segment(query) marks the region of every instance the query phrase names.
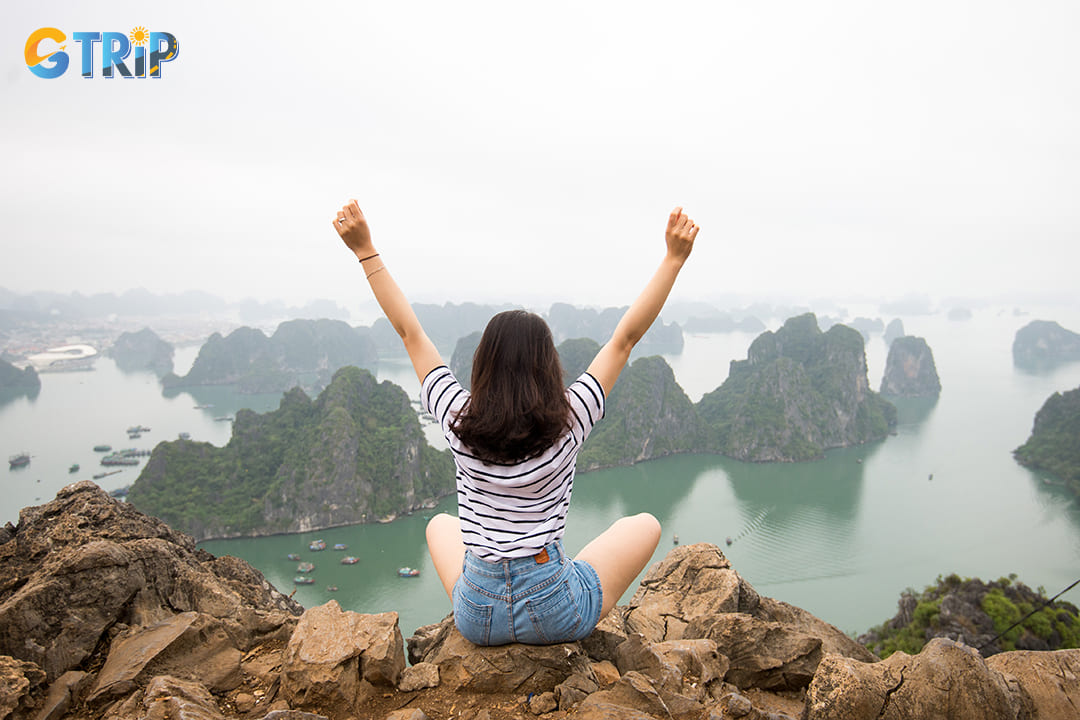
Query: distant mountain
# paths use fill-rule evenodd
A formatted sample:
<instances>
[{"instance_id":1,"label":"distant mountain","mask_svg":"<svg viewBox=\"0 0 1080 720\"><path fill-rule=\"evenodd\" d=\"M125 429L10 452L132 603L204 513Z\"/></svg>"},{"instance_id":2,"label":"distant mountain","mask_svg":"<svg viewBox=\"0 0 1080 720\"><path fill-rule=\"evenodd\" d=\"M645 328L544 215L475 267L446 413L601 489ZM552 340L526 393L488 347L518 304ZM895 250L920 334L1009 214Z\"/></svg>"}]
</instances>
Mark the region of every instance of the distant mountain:
<instances>
[{"instance_id":1,"label":"distant mountain","mask_svg":"<svg viewBox=\"0 0 1080 720\"><path fill-rule=\"evenodd\" d=\"M871 334L884 332L885 327L884 322L879 318L873 318L857 317L853 320L845 324L861 333L865 341L869 340Z\"/></svg>"},{"instance_id":2,"label":"distant mountain","mask_svg":"<svg viewBox=\"0 0 1080 720\"><path fill-rule=\"evenodd\" d=\"M922 337L904 336L895 339L890 346L880 390L882 395L904 397L937 397L942 389L931 349Z\"/></svg>"},{"instance_id":3,"label":"distant mountain","mask_svg":"<svg viewBox=\"0 0 1080 720\"><path fill-rule=\"evenodd\" d=\"M839 324L822 333L812 312L788 319L777 332L762 333L750 346L747 360L731 362L729 376L718 389L706 394L696 406L703 419L711 425L714 435L713 445L718 452L741 460L758 461L796 461L820 458L826 449L856 445L884 438L896 422L896 408L869 388L862 335L850 328Z\"/></svg>"},{"instance_id":4,"label":"distant mountain","mask_svg":"<svg viewBox=\"0 0 1080 720\"><path fill-rule=\"evenodd\" d=\"M518 306L465 303L461 304L449 303L441 305L416 303L411 306L429 338L440 348L452 346L461 338L474 332L479 332L483 330L492 316L505 310L518 309ZM389 322L384 317L380 317L371 325L371 335L379 352L401 353L403 349L400 338Z\"/></svg>"},{"instance_id":5,"label":"distant mountain","mask_svg":"<svg viewBox=\"0 0 1080 720\"><path fill-rule=\"evenodd\" d=\"M568 339L587 338L602 344L610 339L619 321L626 312L627 307L610 307L600 310L589 308L580 308L564 303L555 303L550 308L545 318L551 329L556 345ZM665 324L662 319L657 319L645 334L634 349L634 357L664 353L678 354L682 351L684 343L681 327L675 323Z\"/></svg>"},{"instance_id":6,"label":"distant mountain","mask_svg":"<svg viewBox=\"0 0 1080 720\"><path fill-rule=\"evenodd\" d=\"M106 352L108 356L113 358L120 370L127 371L150 370L162 375L172 372L174 350L173 346L163 340L148 327L136 332L123 332Z\"/></svg>"},{"instance_id":7,"label":"distant mountain","mask_svg":"<svg viewBox=\"0 0 1080 720\"><path fill-rule=\"evenodd\" d=\"M1036 415L1032 432L1028 440L1014 451L1014 458L1024 466L1049 472L1058 478L1076 494L1080 495L1080 410L1080 388L1061 393L1055 393L1048 398Z\"/></svg>"},{"instance_id":8,"label":"distant mountain","mask_svg":"<svg viewBox=\"0 0 1080 720\"><path fill-rule=\"evenodd\" d=\"M171 373L162 378L162 384L167 389L207 385L235 384L242 393L279 392L298 386L319 390L326 386L334 372L348 364L373 370L377 364L377 353L367 328L354 328L339 320L294 320L281 323L269 339L260 330L248 327L239 328L223 338L216 332L206 341L187 375L180 377Z\"/></svg>"},{"instance_id":9,"label":"distant mountain","mask_svg":"<svg viewBox=\"0 0 1080 720\"><path fill-rule=\"evenodd\" d=\"M160 443L130 490L127 500L142 511L156 516L199 539L291 533L364 522L415 509L454 490L453 462L448 453L436 451L428 444L406 392L390 382L378 383L369 372L351 366L338 370L329 386L313 401L298 387L286 392L278 410L260 415L245 409L237 413L230 442L222 449L206 443L181 440Z\"/></svg>"},{"instance_id":10,"label":"distant mountain","mask_svg":"<svg viewBox=\"0 0 1080 720\"><path fill-rule=\"evenodd\" d=\"M1037 320L1029 323L1017 331L1012 347L1014 366L1032 372L1039 372L1052 369L1062 364L1080 360L1080 335L1064 328L1056 322Z\"/></svg>"},{"instance_id":11,"label":"distant mountain","mask_svg":"<svg viewBox=\"0 0 1080 720\"><path fill-rule=\"evenodd\" d=\"M766 329L765 324L756 317L750 316L739 318L727 313L718 313L707 316L694 316L688 319L683 325L683 331L691 333L704 333L745 332L760 332Z\"/></svg>"},{"instance_id":12,"label":"distant mountain","mask_svg":"<svg viewBox=\"0 0 1080 720\"><path fill-rule=\"evenodd\" d=\"M887 344L891 344L896 339L904 336L905 332L902 320L899 318L895 318L889 322L884 331L884 338Z\"/></svg>"}]
</instances>

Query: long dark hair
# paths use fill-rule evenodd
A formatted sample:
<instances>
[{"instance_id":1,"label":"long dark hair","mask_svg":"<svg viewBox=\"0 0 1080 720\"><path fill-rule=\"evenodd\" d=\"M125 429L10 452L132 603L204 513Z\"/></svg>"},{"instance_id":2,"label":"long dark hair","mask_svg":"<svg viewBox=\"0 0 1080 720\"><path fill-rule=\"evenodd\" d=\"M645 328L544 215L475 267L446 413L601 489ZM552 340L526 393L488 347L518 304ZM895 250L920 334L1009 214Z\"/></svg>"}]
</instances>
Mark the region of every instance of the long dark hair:
<instances>
[{"instance_id":1,"label":"long dark hair","mask_svg":"<svg viewBox=\"0 0 1080 720\"><path fill-rule=\"evenodd\" d=\"M537 456L553 445L569 426L570 405L566 399L561 363L549 328L540 316L521 310L513 310L496 314L488 323L474 355L471 379L471 398L450 428L473 454L487 462L510 463Z\"/></svg>"}]
</instances>

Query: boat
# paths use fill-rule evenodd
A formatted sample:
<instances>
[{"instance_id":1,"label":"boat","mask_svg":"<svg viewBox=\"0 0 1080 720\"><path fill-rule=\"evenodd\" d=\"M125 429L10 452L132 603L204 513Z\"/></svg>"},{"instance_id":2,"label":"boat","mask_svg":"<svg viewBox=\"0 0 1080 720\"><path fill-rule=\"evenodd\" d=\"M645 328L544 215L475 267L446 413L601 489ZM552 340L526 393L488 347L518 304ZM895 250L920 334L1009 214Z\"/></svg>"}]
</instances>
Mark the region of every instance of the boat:
<instances>
[{"instance_id":1,"label":"boat","mask_svg":"<svg viewBox=\"0 0 1080 720\"><path fill-rule=\"evenodd\" d=\"M212 404L200 404L194 406L194 409L211 409L215 406Z\"/></svg>"},{"instance_id":2,"label":"boat","mask_svg":"<svg viewBox=\"0 0 1080 720\"><path fill-rule=\"evenodd\" d=\"M333 550L338 551L342 551L346 550L348 546L342 543L338 543L333 546Z\"/></svg>"},{"instance_id":3,"label":"boat","mask_svg":"<svg viewBox=\"0 0 1080 720\"><path fill-rule=\"evenodd\" d=\"M325 550L326 546L325 540L319 540L312 541L309 545L309 551L320 551Z\"/></svg>"},{"instance_id":4,"label":"boat","mask_svg":"<svg viewBox=\"0 0 1080 720\"><path fill-rule=\"evenodd\" d=\"M296 561L300 560L300 558L299 554L295 553L290 553L287 555L287 559L291 561Z\"/></svg>"},{"instance_id":5,"label":"boat","mask_svg":"<svg viewBox=\"0 0 1080 720\"><path fill-rule=\"evenodd\" d=\"M107 492L109 496L115 498L122 498L126 497L129 491L130 486L123 486Z\"/></svg>"},{"instance_id":6,"label":"boat","mask_svg":"<svg viewBox=\"0 0 1080 720\"><path fill-rule=\"evenodd\" d=\"M398 575L401 577L414 577L419 576L421 570L407 567L403 567L398 569Z\"/></svg>"},{"instance_id":7,"label":"boat","mask_svg":"<svg viewBox=\"0 0 1080 720\"><path fill-rule=\"evenodd\" d=\"M315 580L309 576L298 576L293 579L294 584L298 584L307 585L314 584Z\"/></svg>"},{"instance_id":8,"label":"boat","mask_svg":"<svg viewBox=\"0 0 1080 720\"><path fill-rule=\"evenodd\" d=\"M338 590L338 586L334 585L330 585L325 589L330 592L335 592Z\"/></svg>"},{"instance_id":9,"label":"boat","mask_svg":"<svg viewBox=\"0 0 1080 720\"><path fill-rule=\"evenodd\" d=\"M77 463L73 463L69 468L69 473L73 473L77 472L80 468L80 465Z\"/></svg>"},{"instance_id":10,"label":"boat","mask_svg":"<svg viewBox=\"0 0 1080 720\"><path fill-rule=\"evenodd\" d=\"M129 439L137 439L141 438L141 433L138 432L132 433L129 432L128 435Z\"/></svg>"},{"instance_id":11,"label":"boat","mask_svg":"<svg viewBox=\"0 0 1080 720\"><path fill-rule=\"evenodd\" d=\"M137 425L128 428L126 432L130 434L135 433L150 432L151 428L146 426Z\"/></svg>"},{"instance_id":12,"label":"boat","mask_svg":"<svg viewBox=\"0 0 1080 720\"><path fill-rule=\"evenodd\" d=\"M126 465L124 466L138 465L139 461L138 458L121 455L117 453L113 453L104 457L100 461L102 465L107 466Z\"/></svg>"},{"instance_id":13,"label":"boat","mask_svg":"<svg viewBox=\"0 0 1080 720\"><path fill-rule=\"evenodd\" d=\"M235 419L231 416L219 416L214 418L215 421L226 421L231 422Z\"/></svg>"},{"instance_id":14,"label":"boat","mask_svg":"<svg viewBox=\"0 0 1080 720\"><path fill-rule=\"evenodd\" d=\"M92 476L94 480L98 480L108 476L116 474L122 472L122 470L114 470L112 471L95 474Z\"/></svg>"},{"instance_id":15,"label":"boat","mask_svg":"<svg viewBox=\"0 0 1080 720\"><path fill-rule=\"evenodd\" d=\"M352 556L347 556L341 559L340 563L344 565L351 565L355 564L359 562L359 558Z\"/></svg>"},{"instance_id":16,"label":"boat","mask_svg":"<svg viewBox=\"0 0 1080 720\"><path fill-rule=\"evenodd\" d=\"M315 568L315 564L308 562L301 562L297 568L297 572L302 573L308 573L312 572Z\"/></svg>"},{"instance_id":17,"label":"boat","mask_svg":"<svg viewBox=\"0 0 1080 720\"><path fill-rule=\"evenodd\" d=\"M96 452L110 452L113 448L109 445L105 444L94 445L93 450Z\"/></svg>"},{"instance_id":18,"label":"boat","mask_svg":"<svg viewBox=\"0 0 1080 720\"><path fill-rule=\"evenodd\" d=\"M11 468L22 467L30 463L30 454L23 452L9 457L9 463Z\"/></svg>"}]
</instances>

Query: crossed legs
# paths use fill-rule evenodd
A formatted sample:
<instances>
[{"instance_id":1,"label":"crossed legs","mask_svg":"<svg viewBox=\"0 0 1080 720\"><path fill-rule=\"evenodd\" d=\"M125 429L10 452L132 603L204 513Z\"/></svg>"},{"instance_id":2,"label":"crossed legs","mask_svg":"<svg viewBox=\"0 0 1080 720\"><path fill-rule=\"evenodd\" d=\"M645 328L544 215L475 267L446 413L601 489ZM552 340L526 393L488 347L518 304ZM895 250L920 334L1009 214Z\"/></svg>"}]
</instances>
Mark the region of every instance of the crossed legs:
<instances>
[{"instance_id":1,"label":"crossed legs","mask_svg":"<svg viewBox=\"0 0 1080 720\"><path fill-rule=\"evenodd\" d=\"M606 616L651 558L659 542L661 527L655 517L647 512L619 519L600 535L585 546L575 558L589 563L599 575L603 595L603 602L600 617ZM434 566L448 596L452 597L453 587L461 573L465 550L457 517L440 512L429 521L426 532L428 546Z\"/></svg>"}]
</instances>

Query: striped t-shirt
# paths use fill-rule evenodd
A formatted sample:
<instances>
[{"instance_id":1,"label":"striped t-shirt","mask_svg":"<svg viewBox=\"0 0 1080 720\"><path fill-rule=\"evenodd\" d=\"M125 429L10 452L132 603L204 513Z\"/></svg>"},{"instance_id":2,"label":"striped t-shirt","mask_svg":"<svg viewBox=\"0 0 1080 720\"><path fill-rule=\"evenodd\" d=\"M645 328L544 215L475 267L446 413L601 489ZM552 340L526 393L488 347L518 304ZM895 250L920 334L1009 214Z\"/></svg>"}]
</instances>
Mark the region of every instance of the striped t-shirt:
<instances>
[{"instance_id":1,"label":"striped t-shirt","mask_svg":"<svg viewBox=\"0 0 1080 720\"><path fill-rule=\"evenodd\" d=\"M431 371L423 381L421 391L422 408L438 420L454 456L460 524L464 543L477 557L487 560L533 556L549 543L562 538L572 490L577 455L594 424L603 417L605 400L602 386L587 371L565 390L571 411L569 428L550 448L538 456L516 463L488 463L473 456L449 428L470 396L445 365Z\"/></svg>"}]
</instances>

